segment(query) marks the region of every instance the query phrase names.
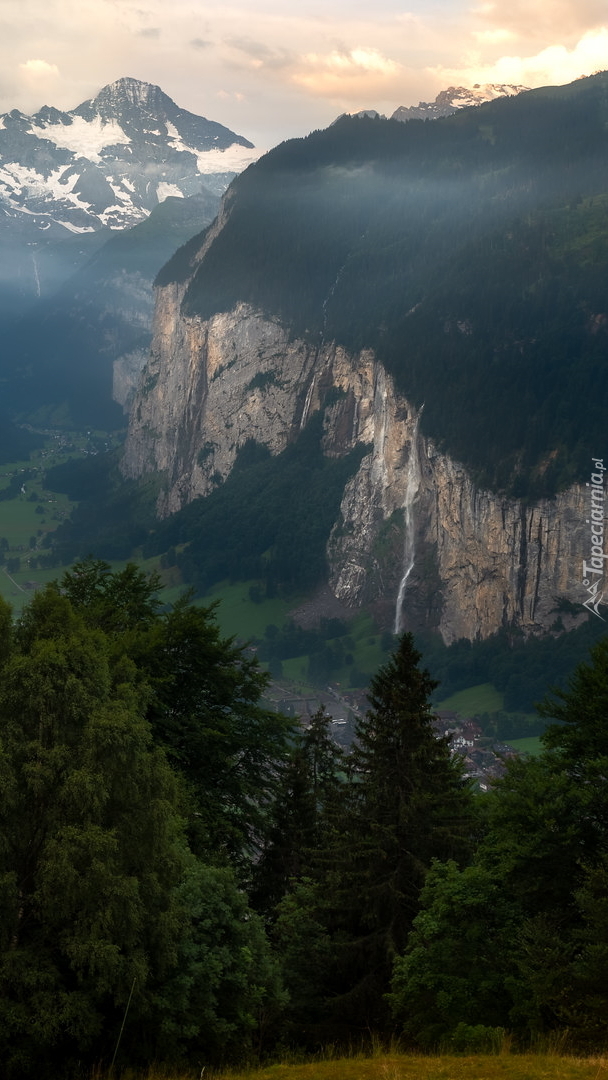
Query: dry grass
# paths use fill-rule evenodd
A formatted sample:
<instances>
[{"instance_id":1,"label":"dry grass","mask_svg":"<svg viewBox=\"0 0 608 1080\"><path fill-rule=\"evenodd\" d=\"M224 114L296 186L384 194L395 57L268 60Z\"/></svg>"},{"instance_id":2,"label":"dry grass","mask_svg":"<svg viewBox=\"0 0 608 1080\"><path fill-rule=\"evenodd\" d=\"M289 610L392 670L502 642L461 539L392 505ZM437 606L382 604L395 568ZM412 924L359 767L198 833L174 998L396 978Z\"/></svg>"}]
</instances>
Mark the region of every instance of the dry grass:
<instances>
[{"instance_id":1,"label":"dry grass","mask_svg":"<svg viewBox=\"0 0 608 1080\"><path fill-rule=\"evenodd\" d=\"M456 1056L421 1056L393 1053L370 1057L358 1056L333 1060L321 1060L300 1064L280 1064L243 1071L229 1071L217 1074L206 1068L201 1073L198 1069L178 1074L151 1072L143 1080L244 1080L608 1080L608 1057L580 1058L548 1054L511 1054Z\"/></svg>"}]
</instances>

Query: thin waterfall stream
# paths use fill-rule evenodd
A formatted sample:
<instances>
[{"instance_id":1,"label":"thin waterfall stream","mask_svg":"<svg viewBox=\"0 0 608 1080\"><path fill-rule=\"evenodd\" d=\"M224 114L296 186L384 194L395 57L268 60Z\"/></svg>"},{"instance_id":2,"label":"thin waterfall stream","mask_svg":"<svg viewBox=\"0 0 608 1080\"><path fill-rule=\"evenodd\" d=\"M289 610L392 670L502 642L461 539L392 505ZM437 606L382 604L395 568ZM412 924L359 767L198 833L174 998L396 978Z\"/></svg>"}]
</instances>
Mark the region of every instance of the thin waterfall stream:
<instances>
[{"instance_id":1,"label":"thin waterfall stream","mask_svg":"<svg viewBox=\"0 0 608 1080\"><path fill-rule=\"evenodd\" d=\"M402 633L403 623L403 604L409 577L413 568L415 559L415 535L414 502L420 486L421 474L418 441L418 429L421 410L415 418L410 444L410 452L407 469L406 484L403 507L404 515L404 544L403 571L398 591L395 612L394 631L396 635Z\"/></svg>"}]
</instances>

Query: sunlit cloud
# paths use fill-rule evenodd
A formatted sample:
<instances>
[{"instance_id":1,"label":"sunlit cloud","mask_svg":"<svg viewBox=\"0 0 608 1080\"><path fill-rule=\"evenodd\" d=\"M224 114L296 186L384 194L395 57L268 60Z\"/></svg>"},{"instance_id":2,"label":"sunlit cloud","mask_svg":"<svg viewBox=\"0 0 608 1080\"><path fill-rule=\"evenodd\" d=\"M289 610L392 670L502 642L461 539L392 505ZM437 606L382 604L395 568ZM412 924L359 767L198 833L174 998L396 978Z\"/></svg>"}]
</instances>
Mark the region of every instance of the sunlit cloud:
<instances>
[{"instance_id":1,"label":"sunlit cloud","mask_svg":"<svg viewBox=\"0 0 608 1080\"><path fill-rule=\"evenodd\" d=\"M503 55L490 64L484 63L480 55L470 54L465 59L462 66L452 68L440 67L433 69L433 75L446 85L456 83L469 86L475 83L512 83L529 86L550 85L561 85L574 80L582 75L587 75L608 67L608 28L586 33L571 50L562 45L550 45L534 55L523 56L515 55Z\"/></svg>"},{"instance_id":2,"label":"sunlit cloud","mask_svg":"<svg viewBox=\"0 0 608 1080\"><path fill-rule=\"evenodd\" d=\"M44 60L40 59L30 59L19 65L21 72L28 77L41 78L55 77L59 75L59 69L56 64L51 64Z\"/></svg>"},{"instance_id":3,"label":"sunlit cloud","mask_svg":"<svg viewBox=\"0 0 608 1080\"><path fill-rule=\"evenodd\" d=\"M509 0L509 4L483 3L472 9L472 14L490 30L511 31L516 37L520 37L537 46L563 45L572 49L584 33L595 32L606 23L606 0L518 0Z\"/></svg>"},{"instance_id":4,"label":"sunlit cloud","mask_svg":"<svg viewBox=\"0 0 608 1080\"><path fill-rule=\"evenodd\" d=\"M290 50L273 48L266 43L245 37L230 37L225 43L240 56L240 62L256 70L263 69L269 71L282 69L293 63L293 54Z\"/></svg>"},{"instance_id":5,"label":"sunlit cloud","mask_svg":"<svg viewBox=\"0 0 608 1080\"><path fill-rule=\"evenodd\" d=\"M215 97L222 101L233 101L242 102L246 100L246 96L244 94L237 91L228 91L221 89L215 93Z\"/></svg>"},{"instance_id":6,"label":"sunlit cloud","mask_svg":"<svg viewBox=\"0 0 608 1080\"><path fill-rule=\"evenodd\" d=\"M514 40L518 36L512 30L504 29L497 29L493 30L474 31L473 36L481 45L486 44L491 45Z\"/></svg>"},{"instance_id":7,"label":"sunlit cloud","mask_svg":"<svg viewBox=\"0 0 608 1080\"><path fill-rule=\"evenodd\" d=\"M384 55L375 49L367 47L356 47L348 51L335 50L326 55L310 53L302 57L299 70L293 72L292 81L316 94L333 98L374 93L386 95L387 85L390 81L401 78L403 73L402 65Z\"/></svg>"}]
</instances>

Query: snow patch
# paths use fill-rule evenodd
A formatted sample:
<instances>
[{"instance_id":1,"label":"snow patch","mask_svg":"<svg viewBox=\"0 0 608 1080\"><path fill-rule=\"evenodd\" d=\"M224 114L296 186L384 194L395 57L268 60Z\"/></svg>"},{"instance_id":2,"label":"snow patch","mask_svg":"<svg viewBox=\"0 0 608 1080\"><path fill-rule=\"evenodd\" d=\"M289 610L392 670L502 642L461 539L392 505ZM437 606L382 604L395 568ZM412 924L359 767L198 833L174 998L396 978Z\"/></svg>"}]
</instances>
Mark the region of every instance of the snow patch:
<instances>
[{"instance_id":1,"label":"snow patch","mask_svg":"<svg viewBox=\"0 0 608 1080\"><path fill-rule=\"evenodd\" d=\"M266 150L255 148L247 148L235 143L224 150L215 148L204 152L191 151L196 154L198 170L202 174L207 174L227 172L234 172L239 173L256 161L264 154Z\"/></svg>"},{"instance_id":2,"label":"snow patch","mask_svg":"<svg viewBox=\"0 0 608 1080\"><path fill-rule=\"evenodd\" d=\"M183 193L177 185L166 182L160 182L157 186L156 192L159 203L168 197L173 197L184 198Z\"/></svg>"},{"instance_id":3,"label":"snow patch","mask_svg":"<svg viewBox=\"0 0 608 1080\"><path fill-rule=\"evenodd\" d=\"M97 230L92 226L79 227L67 221L59 219L55 219L57 223L65 228L72 233L76 233L80 234L94 232Z\"/></svg>"},{"instance_id":4,"label":"snow patch","mask_svg":"<svg viewBox=\"0 0 608 1080\"><path fill-rule=\"evenodd\" d=\"M74 116L70 125L52 124L42 127L32 127L31 132L38 137L52 141L59 147L67 149L96 163L101 162L100 151L106 147L116 144L126 145L132 142L118 122L104 122L100 116L96 116L90 122L79 116Z\"/></svg>"},{"instance_id":5,"label":"snow patch","mask_svg":"<svg viewBox=\"0 0 608 1080\"><path fill-rule=\"evenodd\" d=\"M121 229L134 224L133 208L129 205L124 205L114 204L103 211L98 217L102 224L112 229ZM149 217L150 211L140 206L137 211L137 222Z\"/></svg>"},{"instance_id":6,"label":"snow patch","mask_svg":"<svg viewBox=\"0 0 608 1080\"><path fill-rule=\"evenodd\" d=\"M34 170L15 163L11 163L0 168L0 185L6 189L6 200L11 207L23 213L35 216L40 215L40 209L32 209L24 204L31 200L40 200L47 204L54 201L64 212L69 208L87 212L90 210L90 203L85 202L73 189L80 176L76 173L62 184L61 180L67 168L62 166L50 174L46 179Z\"/></svg>"},{"instance_id":7,"label":"snow patch","mask_svg":"<svg viewBox=\"0 0 608 1080\"><path fill-rule=\"evenodd\" d=\"M202 174L209 174L227 172L240 172L259 158L265 151L260 149L244 147L239 144L235 143L223 150L215 148L205 151L197 150L186 143L181 136L174 124L167 120L168 144L175 150L192 154L196 157L198 171Z\"/></svg>"},{"instance_id":8,"label":"snow patch","mask_svg":"<svg viewBox=\"0 0 608 1080\"><path fill-rule=\"evenodd\" d=\"M125 194L121 181L117 181L110 177L106 177L106 180L117 199L123 205L122 208L124 208L124 204L132 205L129 195Z\"/></svg>"}]
</instances>

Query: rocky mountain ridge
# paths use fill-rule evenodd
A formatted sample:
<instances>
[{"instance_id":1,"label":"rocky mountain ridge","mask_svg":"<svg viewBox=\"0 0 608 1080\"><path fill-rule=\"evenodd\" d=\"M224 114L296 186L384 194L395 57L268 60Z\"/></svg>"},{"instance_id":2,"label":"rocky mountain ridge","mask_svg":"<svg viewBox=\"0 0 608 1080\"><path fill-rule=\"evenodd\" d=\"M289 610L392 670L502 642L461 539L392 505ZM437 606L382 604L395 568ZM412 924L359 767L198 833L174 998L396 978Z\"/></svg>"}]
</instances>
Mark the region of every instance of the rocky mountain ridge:
<instances>
[{"instance_id":1,"label":"rocky mountain ridge","mask_svg":"<svg viewBox=\"0 0 608 1080\"><path fill-rule=\"evenodd\" d=\"M463 108L475 106L504 97L512 97L528 91L529 87L516 84L493 84L474 84L472 89L451 86L439 92L433 102L419 102L417 106L400 106L391 114L390 119L406 122L413 119L434 119L451 115ZM387 118L374 109L362 109L353 114L358 117Z\"/></svg>"},{"instance_id":2,"label":"rocky mountain ridge","mask_svg":"<svg viewBox=\"0 0 608 1080\"><path fill-rule=\"evenodd\" d=\"M128 478L161 473L167 482L158 504L163 516L212 491L231 471L239 445L252 438L279 454L314 412L325 405L323 446L327 455L343 455L361 443L368 449L358 470L345 489L340 512L328 542L329 581L335 595L351 607L374 606L383 625L397 630L436 627L447 643L462 637L486 637L508 623L528 633L548 628L556 619L556 597L580 603L583 591L575 573L584 544L584 490L581 485L533 505L477 489L467 471L419 433L415 408L395 390L393 381L369 349L354 356L331 342L319 349L301 340L291 341L284 327L243 305L205 321L180 315L184 285L172 284L158 291L152 353L133 409L122 468Z\"/></svg>"},{"instance_id":3,"label":"rocky mountain ridge","mask_svg":"<svg viewBox=\"0 0 608 1080\"><path fill-rule=\"evenodd\" d=\"M460 109L478 105L504 97L512 97L528 91L529 87L513 84L475 84L471 89L451 86L439 93L433 102L421 102L416 106L399 106L391 115L391 119L399 120L404 122L413 119L432 119L451 115Z\"/></svg>"},{"instance_id":4,"label":"rocky mountain ridge","mask_svg":"<svg viewBox=\"0 0 608 1080\"><path fill-rule=\"evenodd\" d=\"M278 147L232 183L216 223L174 256L159 275L153 346L132 410L122 469L129 479L156 473L161 486L157 510L165 517L223 486L247 443L261 444L279 460L322 416L321 446L327 460L359 452L325 543L328 580L335 596L352 607L372 607L383 629L438 629L446 642L487 637L503 626L528 635L558 628L601 613L601 585L591 609L583 568L590 553L587 479L605 431L605 294L599 293L597 272L606 263L606 75L562 88L547 88L462 111L439 124L401 124L348 116L327 131Z\"/></svg>"}]
</instances>

